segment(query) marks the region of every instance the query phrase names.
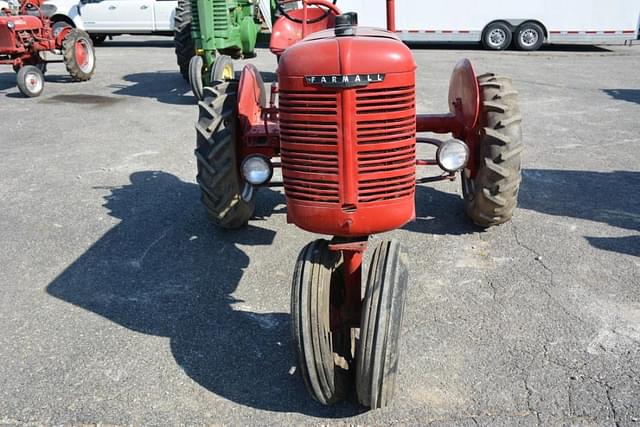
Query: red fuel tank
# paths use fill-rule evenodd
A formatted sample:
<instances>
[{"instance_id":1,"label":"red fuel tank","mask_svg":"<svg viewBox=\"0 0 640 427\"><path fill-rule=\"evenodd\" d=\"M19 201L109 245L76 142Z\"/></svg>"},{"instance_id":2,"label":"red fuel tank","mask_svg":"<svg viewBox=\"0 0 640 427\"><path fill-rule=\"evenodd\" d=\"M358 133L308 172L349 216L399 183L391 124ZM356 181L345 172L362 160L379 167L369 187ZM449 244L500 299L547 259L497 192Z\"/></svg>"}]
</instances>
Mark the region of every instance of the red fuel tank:
<instances>
[{"instance_id":1,"label":"red fuel tank","mask_svg":"<svg viewBox=\"0 0 640 427\"><path fill-rule=\"evenodd\" d=\"M362 236L391 230L402 226L415 218L415 173L416 151L415 62L409 49L393 34L384 30L354 27L349 35L336 35L333 29L315 33L289 48L282 55L278 69L280 136L282 168L289 221L308 231L339 236Z\"/></svg>"}]
</instances>

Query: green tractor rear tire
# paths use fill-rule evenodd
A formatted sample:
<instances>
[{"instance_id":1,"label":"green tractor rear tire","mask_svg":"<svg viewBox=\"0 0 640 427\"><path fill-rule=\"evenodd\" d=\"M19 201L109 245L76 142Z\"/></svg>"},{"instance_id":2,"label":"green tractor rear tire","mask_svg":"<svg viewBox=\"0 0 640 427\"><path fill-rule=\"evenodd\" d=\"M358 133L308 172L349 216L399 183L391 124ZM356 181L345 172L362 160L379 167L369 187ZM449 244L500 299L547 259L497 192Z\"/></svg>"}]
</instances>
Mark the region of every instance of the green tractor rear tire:
<instances>
[{"instance_id":1,"label":"green tractor rear tire","mask_svg":"<svg viewBox=\"0 0 640 427\"><path fill-rule=\"evenodd\" d=\"M185 80L189 81L189 63L191 59L195 54L195 50L194 43L191 36L191 24L192 20L191 9L191 5L189 0L178 0L174 21L174 41L176 57L180 72Z\"/></svg>"}]
</instances>

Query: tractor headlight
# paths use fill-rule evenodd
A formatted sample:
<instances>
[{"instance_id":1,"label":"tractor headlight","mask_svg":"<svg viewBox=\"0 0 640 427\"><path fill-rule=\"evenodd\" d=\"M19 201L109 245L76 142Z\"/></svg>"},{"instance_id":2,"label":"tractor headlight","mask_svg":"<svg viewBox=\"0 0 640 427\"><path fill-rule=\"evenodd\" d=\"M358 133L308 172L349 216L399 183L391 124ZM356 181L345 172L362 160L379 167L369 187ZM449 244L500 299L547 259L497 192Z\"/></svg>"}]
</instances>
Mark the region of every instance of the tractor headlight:
<instances>
[{"instance_id":1,"label":"tractor headlight","mask_svg":"<svg viewBox=\"0 0 640 427\"><path fill-rule=\"evenodd\" d=\"M8 29L13 30L15 27L15 23L12 21L8 21L7 24Z\"/></svg>"},{"instance_id":2,"label":"tractor headlight","mask_svg":"<svg viewBox=\"0 0 640 427\"><path fill-rule=\"evenodd\" d=\"M469 148L464 142L457 139L452 139L442 143L439 147L436 154L437 161L440 167L446 171L451 172L455 172L463 168L467 163L469 156Z\"/></svg>"},{"instance_id":3,"label":"tractor headlight","mask_svg":"<svg viewBox=\"0 0 640 427\"><path fill-rule=\"evenodd\" d=\"M253 185L261 185L267 182L271 179L273 172L273 168L269 159L261 155L251 155L244 159L241 166L241 171L243 176L246 181Z\"/></svg>"}]
</instances>

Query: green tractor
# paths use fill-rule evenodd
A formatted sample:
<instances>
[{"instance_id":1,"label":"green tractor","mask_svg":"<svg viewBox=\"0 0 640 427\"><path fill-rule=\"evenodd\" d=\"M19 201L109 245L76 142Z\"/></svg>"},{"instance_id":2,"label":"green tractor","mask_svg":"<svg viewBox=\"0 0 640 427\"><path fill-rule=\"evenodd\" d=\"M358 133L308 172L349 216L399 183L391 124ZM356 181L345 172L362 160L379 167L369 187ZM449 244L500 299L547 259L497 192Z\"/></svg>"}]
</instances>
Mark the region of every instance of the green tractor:
<instances>
[{"instance_id":1,"label":"green tractor","mask_svg":"<svg viewBox=\"0 0 640 427\"><path fill-rule=\"evenodd\" d=\"M235 76L231 60L255 55L254 50L261 23L258 0L179 0L175 15L174 38L178 66L183 77L189 81L193 92L198 100L202 99L204 86L209 86L211 81L231 79Z\"/></svg>"}]
</instances>

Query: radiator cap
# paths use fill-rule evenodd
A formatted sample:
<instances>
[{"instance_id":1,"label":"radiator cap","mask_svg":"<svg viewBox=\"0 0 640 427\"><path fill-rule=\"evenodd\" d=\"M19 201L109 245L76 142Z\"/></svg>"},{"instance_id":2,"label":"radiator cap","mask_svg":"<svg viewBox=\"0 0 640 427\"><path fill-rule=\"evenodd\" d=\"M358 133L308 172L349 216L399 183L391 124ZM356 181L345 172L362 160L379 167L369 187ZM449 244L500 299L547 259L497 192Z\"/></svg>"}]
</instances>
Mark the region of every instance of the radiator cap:
<instances>
[{"instance_id":1,"label":"radiator cap","mask_svg":"<svg viewBox=\"0 0 640 427\"><path fill-rule=\"evenodd\" d=\"M336 16L335 21L335 36L354 36L354 31L353 27L358 25L358 17L356 12L348 12L343 14Z\"/></svg>"}]
</instances>

